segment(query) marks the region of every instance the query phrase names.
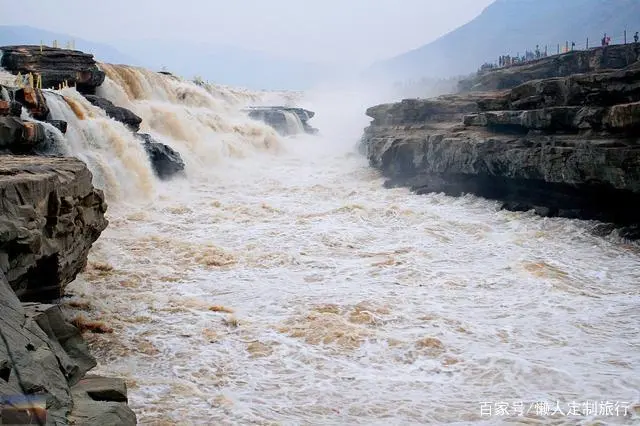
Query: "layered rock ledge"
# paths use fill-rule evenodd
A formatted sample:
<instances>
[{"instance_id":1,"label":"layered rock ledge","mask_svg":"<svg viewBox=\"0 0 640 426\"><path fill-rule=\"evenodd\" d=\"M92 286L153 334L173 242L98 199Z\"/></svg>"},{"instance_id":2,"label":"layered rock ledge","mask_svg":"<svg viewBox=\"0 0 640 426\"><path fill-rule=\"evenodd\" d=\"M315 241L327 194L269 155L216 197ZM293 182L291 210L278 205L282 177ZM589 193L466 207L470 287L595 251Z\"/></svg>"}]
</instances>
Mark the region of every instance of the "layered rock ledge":
<instances>
[{"instance_id":1,"label":"layered rock ledge","mask_svg":"<svg viewBox=\"0 0 640 426\"><path fill-rule=\"evenodd\" d=\"M46 302L59 298L64 287L84 269L88 252L108 223L104 216L107 207L103 193L92 186L92 175L83 162L74 158L15 156L0 156L0 268L18 297L24 300Z\"/></svg>"},{"instance_id":2,"label":"layered rock ledge","mask_svg":"<svg viewBox=\"0 0 640 426\"><path fill-rule=\"evenodd\" d=\"M387 185L409 186L418 193L442 192L454 196L469 193L504 202L503 208L522 211L533 209L540 215L599 220L631 227L623 234L630 238L640 237L636 227L640 222L640 68L634 65L621 70L612 70L530 81L505 91L465 93L424 100L404 100L398 103L380 105L367 109L367 115L374 119L364 133L362 144L372 166L381 170L388 179Z\"/></svg>"},{"instance_id":3,"label":"layered rock ledge","mask_svg":"<svg viewBox=\"0 0 640 426\"><path fill-rule=\"evenodd\" d=\"M601 71L608 72L612 70L623 69L640 60L640 48L635 44L622 44L595 48L587 50L576 50L560 55L549 56L525 63L481 72L474 76L460 81L459 86L462 91L481 91L510 89L531 80L559 77L565 77L576 74L600 72Z\"/></svg>"},{"instance_id":4,"label":"layered rock ledge","mask_svg":"<svg viewBox=\"0 0 640 426\"><path fill-rule=\"evenodd\" d=\"M0 66L14 74L20 73L24 75L29 73L41 75L43 88L56 88L65 82L71 86L75 86L82 93L95 94L95 88L103 83L105 78L105 73L98 68L93 55L74 50L55 48L44 46L20 45L18 46L4 46L0 47L2 51Z\"/></svg>"}]
</instances>

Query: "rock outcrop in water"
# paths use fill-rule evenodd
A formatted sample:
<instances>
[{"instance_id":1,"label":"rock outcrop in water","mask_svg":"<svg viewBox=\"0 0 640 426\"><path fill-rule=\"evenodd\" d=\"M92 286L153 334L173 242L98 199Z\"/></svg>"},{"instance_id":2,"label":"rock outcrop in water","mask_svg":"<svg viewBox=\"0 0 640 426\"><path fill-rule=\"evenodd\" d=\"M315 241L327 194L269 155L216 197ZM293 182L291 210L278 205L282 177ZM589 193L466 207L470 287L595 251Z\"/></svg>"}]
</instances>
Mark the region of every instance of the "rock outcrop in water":
<instances>
[{"instance_id":1,"label":"rock outcrop in water","mask_svg":"<svg viewBox=\"0 0 640 426\"><path fill-rule=\"evenodd\" d=\"M49 109L42 93L39 89L27 88L13 88L0 85L0 91L10 98L5 100L0 100L0 153L28 154L37 152L47 138L47 132L44 125L37 121L25 121L20 118L23 106L35 119L48 122L65 134L66 130L66 122L58 120L47 120Z\"/></svg>"},{"instance_id":2,"label":"rock outcrop in water","mask_svg":"<svg viewBox=\"0 0 640 426\"><path fill-rule=\"evenodd\" d=\"M102 193L91 185L91 172L77 159L7 155L0 157L0 337L0 394L4 408L0 414L2 424L10 422L11 406L20 399L41 397L46 400L47 424L74 424L135 425L136 417L126 403L126 387L123 381L116 379L82 378L96 363L78 329L67 320L60 306L46 303L60 297L64 287L85 267L88 250L108 224L104 216L106 206Z\"/></svg>"},{"instance_id":3,"label":"rock outcrop in water","mask_svg":"<svg viewBox=\"0 0 640 426\"><path fill-rule=\"evenodd\" d=\"M42 124L37 122L23 122L20 118L12 116L0 116L0 152L20 154L30 153L34 151L39 145L45 141L46 133Z\"/></svg>"},{"instance_id":4,"label":"rock outcrop in water","mask_svg":"<svg viewBox=\"0 0 640 426\"><path fill-rule=\"evenodd\" d=\"M43 88L56 88L65 82L71 86L75 86L79 92L87 94L95 94L95 88L104 83L105 73L99 69L92 55L75 50L63 49L42 46L21 45L23 46L6 46L0 47L2 51L0 66L16 75L20 73L24 75L29 73L41 75Z\"/></svg>"},{"instance_id":5,"label":"rock outcrop in water","mask_svg":"<svg viewBox=\"0 0 640 426\"><path fill-rule=\"evenodd\" d=\"M504 202L503 208L521 211L533 209L540 215L599 220L632 227L640 223L640 67L632 66L622 70L609 70L529 81L506 91L466 93L425 100L404 100L400 103L380 105L368 109L366 114L374 119L363 135L363 145L372 166L379 168L389 179L387 185L407 185L418 193L441 192L454 196L469 193ZM637 237L637 228L627 228L626 237ZM515 67L507 72L516 75Z\"/></svg>"},{"instance_id":6,"label":"rock outcrop in water","mask_svg":"<svg viewBox=\"0 0 640 426\"><path fill-rule=\"evenodd\" d=\"M264 122L275 129L279 133L285 136L291 135L302 131L309 134L315 134L319 131L307 123L316 113L302 108L275 106L266 106L264 107L250 107L243 110L252 118ZM300 123L301 129L296 128L297 121ZM292 124L292 117L296 122Z\"/></svg>"},{"instance_id":7,"label":"rock outcrop in water","mask_svg":"<svg viewBox=\"0 0 640 426\"><path fill-rule=\"evenodd\" d=\"M182 159L178 153L170 147L154 140L152 136L148 134L138 133L136 135L143 143L143 145L149 157L155 173L159 178L164 180L184 172L185 165Z\"/></svg>"},{"instance_id":8,"label":"rock outcrop in water","mask_svg":"<svg viewBox=\"0 0 640 426\"><path fill-rule=\"evenodd\" d=\"M142 119L131 111L125 108L116 106L110 101L106 99L93 95L85 95L85 98L93 105L100 108L106 112L107 116L128 126L133 132L137 132L140 128L140 124L142 123Z\"/></svg>"}]
</instances>

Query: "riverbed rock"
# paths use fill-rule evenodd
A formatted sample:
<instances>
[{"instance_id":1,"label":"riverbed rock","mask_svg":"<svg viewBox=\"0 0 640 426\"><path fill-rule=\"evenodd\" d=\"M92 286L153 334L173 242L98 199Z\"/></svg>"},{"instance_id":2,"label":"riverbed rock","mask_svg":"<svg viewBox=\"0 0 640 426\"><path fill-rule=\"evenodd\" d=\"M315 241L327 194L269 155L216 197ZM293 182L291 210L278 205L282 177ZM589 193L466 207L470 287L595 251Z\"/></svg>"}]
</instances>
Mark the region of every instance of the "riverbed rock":
<instances>
[{"instance_id":1,"label":"riverbed rock","mask_svg":"<svg viewBox=\"0 0 640 426\"><path fill-rule=\"evenodd\" d=\"M294 107L274 106L264 106L258 107L254 106L243 109L243 112L247 113L252 119L258 120L263 122L274 128L277 132L284 136L291 135L302 132L313 134L318 133L318 129L311 126L308 122L315 114L315 112L301 108ZM295 120L299 121L301 129Z\"/></svg>"},{"instance_id":2,"label":"riverbed rock","mask_svg":"<svg viewBox=\"0 0 640 426\"><path fill-rule=\"evenodd\" d=\"M125 108L114 105L110 100L93 95L85 95L85 98L92 104L104 110L108 116L127 125L133 132L137 132L139 130L142 119L131 111Z\"/></svg>"},{"instance_id":3,"label":"riverbed rock","mask_svg":"<svg viewBox=\"0 0 640 426\"><path fill-rule=\"evenodd\" d=\"M55 88L66 82L71 86L75 85L79 92L89 94L95 94L95 88L103 83L105 78L105 73L99 69L92 55L75 50L63 49L44 46L24 45L0 47L2 53L0 66L16 75L20 73L24 75L29 73L41 75L43 88Z\"/></svg>"},{"instance_id":4,"label":"riverbed rock","mask_svg":"<svg viewBox=\"0 0 640 426\"><path fill-rule=\"evenodd\" d=\"M606 72L598 72L530 81L507 91L475 92L424 100L410 100L371 107L366 114L374 119L365 131L362 142L371 165L379 169L389 178L387 186L407 185L419 193L441 192L454 196L470 193L503 202L501 207L512 210L532 210L540 215L599 220L629 227L640 222L640 73L637 68Z\"/></svg>"},{"instance_id":5,"label":"riverbed rock","mask_svg":"<svg viewBox=\"0 0 640 426\"><path fill-rule=\"evenodd\" d=\"M165 180L184 172L185 165L179 153L167 145L157 142L151 135L142 133L135 133L136 137L141 140L153 167L156 175L161 179Z\"/></svg>"},{"instance_id":6,"label":"riverbed rock","mask_svg":"<svg viewBox=\"0 0 640 426\"><path fill-rule=\"evenodd\" d=\"M74 158L66 158L8 155L0 157L0 269L20 299L24 301L48 302L61 296L64 288L86 265L88 251L108 224L104 215L107 208L102 191L95 189L92 184L92 175L83 162Z\"/></svg>"}]
</instances>

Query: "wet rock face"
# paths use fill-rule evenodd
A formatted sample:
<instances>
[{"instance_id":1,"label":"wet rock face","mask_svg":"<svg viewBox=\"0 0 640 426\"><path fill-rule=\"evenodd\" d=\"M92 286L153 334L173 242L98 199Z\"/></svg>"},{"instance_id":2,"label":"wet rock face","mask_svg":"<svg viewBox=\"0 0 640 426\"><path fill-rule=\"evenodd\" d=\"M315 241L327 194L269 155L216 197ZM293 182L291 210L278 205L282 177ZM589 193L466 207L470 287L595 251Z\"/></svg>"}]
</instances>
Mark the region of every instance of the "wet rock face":
<instances>
[{"instance_id":1,"label":"wet rock face","mask_svg":"<svg viewBox=\"0 0 640 426\"><path fill-rule=\"evenodd\" d=\"M93 55L74 50L45 47L24 45L25 46L4 46L0 47L3 53L0 66L14 74L20 73L24 75L30 73L41 75L43 88L57 87L66 81L70 86L75 85L80 93L95 94L95 88L104 82L105 74L96 65Z\"/></svg>"},{"instance_id":2,"label":"wet rock face","mask_svg":"<svg viewBox=\"0 0 640 426\"><path fill-rule=\"evenodd\" d=\"M14 91L13 94L14 101L19 103L26 108L33 118L37 120L45 120L49 114L49 109L47 105L46 100L41 90L29 87L24 88L20 88Z\"/></svg>"},{"instance_id":3,"label":"wet rock face","mask_svg":"<svg viewBox=\"0 0 640 426\"><path fill-rule=\"evenodd\" d=\"M136 135L143 143L143 145L148 155L156 175L161 179L165 180L177 175L184 173L185 165L179 153L174 150L170 147L154 140L152 136L148 134L137 133Z\"/></svg>"},{"instance_id":4,"label":"wet rock face","mask_svg":"<svg viewBox=\"0 0 640 426\"><path fill-rule=\"evenodd\" d=\"M640 69L635 66L625 70L585 74L527 82L511 90L490 92L475 92L424 100L410 100L371 107L366 114L374 119L362 138L362 150L368 157L371 165L381 170L389 179L387 186L409 186L419 193L441 192L454 196L471 193L491 199L503 201L503 208L514 210L534 210L538 215L600 220L626 226L625 236L630 238L638 234L635 227L640 221Z\"/></svg>"},{"instance_id":5,"label":"wet rock face","mask_svg":"<svg viewBox=\"0 0 640 426\"><path fill-rule=\"evenodd\" d=\"M92 176L84 163L74 158L61 158L22 156L3 156L0 165L0 269L19 298L24 301L48 302L61 296L63 289L85 267L88 251L108 224L104 216L106 209L103 193L92 186Z\"/></svg>"},{"instance_id":6,"label":"wet rock face","mask_svg":"<svg viewBox=\"0 0 640 426\"><path fill-rule=\"evenodd\" d=\"M36 122L24 122L17 117L5 116L0 116L0 152L6 152L18 154L24 154L33 152L38 145L45 141L46 137L46 133L43 124Z\"/></svg>"},{"instance_id":7,"label":"wet rock face","mask_svg":"<svg viewBox=\"0 0 640 426\"><path fill-rule=\"evenodd\" d=\"M46 144L49 135L46 128L41 122L33 121L25 121L20 118L23 106L36 120L47 121L63 133L66 133L67 123L60 120L47 120L49 109L41 90L30 88L11 88L0 86L0 91L5 92L5 100L0 100L0 153L27 154L33 154L41 151Z\"/></svg>"},{"instance_id":8,"label":"wet rock face","mask_svg":"<svg viewBox=\"0 0 640 426\"><path fill-rule=\"evenodd\" d=\"M115 120L126 124L132 132L137 132L139 130L142 119L134 113L126 108L115 106L111 101L94 95L85 95L85 98L94 105L104 110L107 114L107 115Z\"/></svg>"}]
</instances>

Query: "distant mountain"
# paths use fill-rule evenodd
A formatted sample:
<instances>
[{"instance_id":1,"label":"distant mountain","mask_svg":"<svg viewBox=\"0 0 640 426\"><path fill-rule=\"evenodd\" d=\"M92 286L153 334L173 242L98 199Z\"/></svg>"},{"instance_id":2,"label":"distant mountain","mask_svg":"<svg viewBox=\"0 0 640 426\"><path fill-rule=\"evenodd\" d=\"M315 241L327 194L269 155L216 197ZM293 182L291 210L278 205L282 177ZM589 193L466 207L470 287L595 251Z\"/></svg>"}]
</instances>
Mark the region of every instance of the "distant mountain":
<instances>
[{"instance_id":1,"label":"distant mountain","mask_svg":"<svg viewBox=\"0 0 640 426\"><path fill-rule=\"evenodd\" d=\"M57 33L27 26L0 26L0 45L32 44L39 45L41 41L50 47L55 39L61 47L65 47L66 42L73 40L77 49L94 55L98 61L112 63L140 66L155 70L159 70L165 67L170 71L185 78L201 77L210 82L256 89L279 90L305 90L331 77L331 70L326 66L275 57L259 52L234 47L166 40L113 40L110 45L85 40L72 35Z\"/></svg>"},{"instance_id":2,"label":"distant mountain","mask_svg":"<svg viewBox=\"0 0 640 426\"><path fill-rule=\"evenodd\" d=\"M93 54L98 61L113 63L140 64L135 59L119 51L108 45L90 41L79 38L72 35L58 33L27 26L0 26L0 46L26 44L39 45L41 42L46 45L51 46L54 40L58 41L59 47L65 47L66 42L74 41L76 49L85 52Z\"/></svg>"},{"instance_id":3,"label":"distant mountain","mask_svg":"<svg viewBox=\"0 0 640 426\"><path fill-rule=\"evenodd\" d=\"M627 40L632 42L634 31L640 31L640 0L496 0L475 19L429 44L387 60L376 63L366 72L370 77L387 78L398 80L418 79L422 77L442 77L465 74L477 70L480 65L486 62L496 62L500 55L522 55L527 50L534 51L538 44L543 52L546 46L549 54L557 53L559 43L562 50L566 42L576 42L576 48L585 49L588 37L590 47L598 45L605 31L611 38L611 43L622 43L625 29L627 30Z\"/></svg>"}]
</instances>

